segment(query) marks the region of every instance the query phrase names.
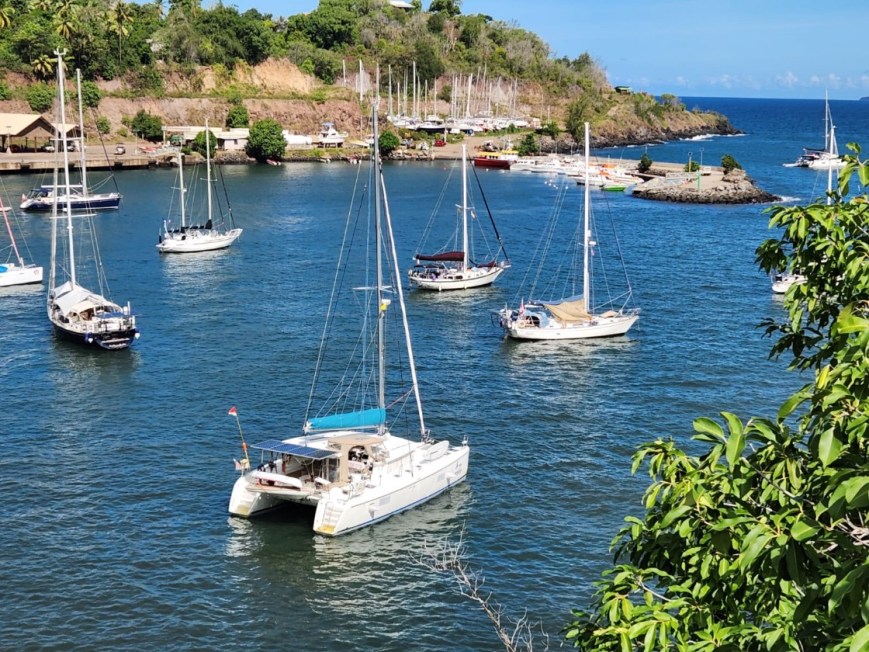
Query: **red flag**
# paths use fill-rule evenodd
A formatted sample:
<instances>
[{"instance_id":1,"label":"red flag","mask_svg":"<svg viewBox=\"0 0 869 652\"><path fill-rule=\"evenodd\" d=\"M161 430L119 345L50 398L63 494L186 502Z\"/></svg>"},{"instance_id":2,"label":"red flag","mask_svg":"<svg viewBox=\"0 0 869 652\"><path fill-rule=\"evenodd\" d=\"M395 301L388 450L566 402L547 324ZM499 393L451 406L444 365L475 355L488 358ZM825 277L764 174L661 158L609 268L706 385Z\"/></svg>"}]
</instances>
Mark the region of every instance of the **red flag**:
<instances>
[{"instance_id":1,"label":"red flag","mask_svg":"<svg viewBox=\"0 0 869 652\"><path fill-rule=\"evenodd\" d=\"M228 414L228 415L235 416L237 416L237 411L235 406L233 406L229 409Z\"/></svg>"}]
</instances>

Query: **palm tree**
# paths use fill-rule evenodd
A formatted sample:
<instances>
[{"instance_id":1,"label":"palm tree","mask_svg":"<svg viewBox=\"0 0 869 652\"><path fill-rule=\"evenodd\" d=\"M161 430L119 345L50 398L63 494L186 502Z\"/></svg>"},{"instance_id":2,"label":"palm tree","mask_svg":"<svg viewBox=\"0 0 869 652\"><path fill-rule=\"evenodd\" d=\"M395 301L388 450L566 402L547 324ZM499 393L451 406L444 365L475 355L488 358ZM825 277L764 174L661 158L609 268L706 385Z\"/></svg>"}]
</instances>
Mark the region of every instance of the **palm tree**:
<instances>
[{"instance_id":1,"label":"palm tree","mask_svg":"<svg viewBox=\"0 0 869 652\"><path fill-rule=\"evenodd\" d=\"M8 29L11 25L12 20L12 16L15 12L15 8L7 5L7 6L0 7L0 29Z\"/></svg>"},{"instance_id":2,"label":"palm tree","mask_svg":"<svg viewBox=\"0 0 869 652\"><path fill-rule=\"evenodd\" d=\"M133 20L129 5L121 0L117 0L111 10L110 15L110 20L111 30L116 32L118 36L119 60L119 67L122 63L122 39L129 34L128 26Z\"/></svg>"},{"instance_id":3,"label":"palm tree","mask_svg":"<svg viewBox=\"0 0 869 652\"><path fill-rule=\"evenodd\" d=\"M32 66L34 74L40 79L45 80L52 76L54 73L54 58L44 54L38 57L33 61Z\"/></svg>"}]
</instances>

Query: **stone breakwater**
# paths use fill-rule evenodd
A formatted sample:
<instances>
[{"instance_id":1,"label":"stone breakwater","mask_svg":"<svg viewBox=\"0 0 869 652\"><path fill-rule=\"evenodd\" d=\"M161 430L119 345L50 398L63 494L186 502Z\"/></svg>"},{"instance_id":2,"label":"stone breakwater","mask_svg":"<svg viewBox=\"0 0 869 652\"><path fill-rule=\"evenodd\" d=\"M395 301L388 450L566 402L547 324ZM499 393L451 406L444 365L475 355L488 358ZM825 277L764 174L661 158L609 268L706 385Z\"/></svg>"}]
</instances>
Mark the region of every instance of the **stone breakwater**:
<instances>
[{"instance_id":1,"label":"stone breakwater","mask_svg":"<svg viewBox=\"0 0 869 652\"><path fill-rule=\"evenodd\" d=\"M716 204L748 204L773 203L782 199L759 188L743 170L736 169L726 173L720 170L715 173L700 175L687 175L655 177L634 188L632 196L644 199L685 203Z\"/></svg>"}]
</instances>

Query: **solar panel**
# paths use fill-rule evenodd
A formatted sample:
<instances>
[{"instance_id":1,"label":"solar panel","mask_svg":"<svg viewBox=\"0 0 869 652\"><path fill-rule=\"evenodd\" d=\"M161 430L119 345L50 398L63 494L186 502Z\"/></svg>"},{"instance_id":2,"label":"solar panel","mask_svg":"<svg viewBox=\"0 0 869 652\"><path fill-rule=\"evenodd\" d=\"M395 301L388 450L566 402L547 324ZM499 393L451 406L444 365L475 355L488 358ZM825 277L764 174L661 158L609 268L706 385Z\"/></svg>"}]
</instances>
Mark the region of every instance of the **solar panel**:
<instances>
[{"instance_id":1,"label":"solar panel","mask_svg":"<svg viewBox=\"0 0 869 652\"><path fill-rule=\"evenodd\" d=\"M251 446L252 448L302 457L318 460L328 458L338 454L334 451L289 443L279 440L268 440Z\"/></svg>"}]
</instances>

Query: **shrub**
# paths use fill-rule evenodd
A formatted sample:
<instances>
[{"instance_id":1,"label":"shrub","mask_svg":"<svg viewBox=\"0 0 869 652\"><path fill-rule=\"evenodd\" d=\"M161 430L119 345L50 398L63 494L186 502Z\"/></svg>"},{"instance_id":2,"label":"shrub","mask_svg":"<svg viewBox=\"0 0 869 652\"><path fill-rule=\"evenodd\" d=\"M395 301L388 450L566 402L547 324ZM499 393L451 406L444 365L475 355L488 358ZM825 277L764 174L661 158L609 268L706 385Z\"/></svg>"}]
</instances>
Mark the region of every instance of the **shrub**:
<instances>
[{"instance_id":1,"label":"shrub","mask_svg":"<svg viewBox=\"0 0 869 652\"><path fill-rule=\"evenodd\" d=\"M144 139L153 142L160 142L163 138L161 117L152 115L141 109L131 121L131 128L135 134Z\"/></svg>"},{"instance_id":2,"label":"shrub","mask_svg":"<svg viewBox=\"0 0 869 652\"><path fill-rule=\"evenodd\" d=\"M27 89L26 98L31 110L38 113L44 113L51 109L54 98L54 92L52 88L44 83L37 83L32 85Z\"/></svg>"},{"instance_id":3,"label":"shrub","mask_svg":"<svg viewBox=\"0 0 869 652\"><path fill-rule=\"evenodd\" d=\"M268 159L277 159L281 158L286 148L286 142L283 136L281 125L275 120L267 118L256 122L251 126L246 151L248 155L260 161Z\"/></svg>"},{"instance_id":4,"label":"shrub","mask_svg":"<svg viewBox=\"0 0 869 652\"><path fill-rule=\"evenodd\" d=\"M95 124L97 131L101 134L106 134L110 133L111 129L110 123L108 119L102 116L101 116L96 119Z\"/></svg>"},{"instance_id":5,"label":"shrub","mask_svg":"<svg viewBox=\"0 0 869 652\"><path fill-rule=\"evenodd\" d=\"M651 168L653 162L648 155L644 152L638 164L637 168L638 172L643 173L648 172Z\"/></svg>"},{"instance_id":6,"label":"shrub","mask_svg":"<svg viewBox=\"0 0 869 652\"><path fill-rule=\"evenodd\" d=\"M380 152L383 157L387 157L400 146L400 141L397 135L391 131L387 131L380 134L378 140Z\"/></svg>"},{"instance_id":7,"label":"shrub","mask_svg":"<svg viewBox=\"0 0 869 652\"><path fill-rule=\"evenodd\" d=\"M225 126L228 128L241 128L248 127L249 123L249 111L241 104L236 104L231 107L226 117Z\"/></svg>"},{"instance_id":8,"label":"shrub","mask_svg":"<svg viewBox=\"0 0 869 652\"><path fill-rule=\"evenodd\" d=\"M728 154L725 154L721 160L721 164L723 168L725 173L727 173L735 169L742 169L742 166L737 162L735 158Z\"/></svg>"}]
</instances>

